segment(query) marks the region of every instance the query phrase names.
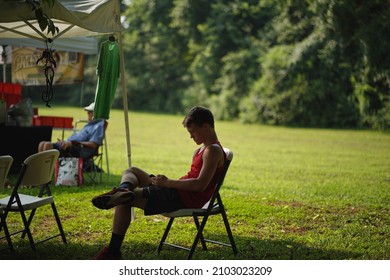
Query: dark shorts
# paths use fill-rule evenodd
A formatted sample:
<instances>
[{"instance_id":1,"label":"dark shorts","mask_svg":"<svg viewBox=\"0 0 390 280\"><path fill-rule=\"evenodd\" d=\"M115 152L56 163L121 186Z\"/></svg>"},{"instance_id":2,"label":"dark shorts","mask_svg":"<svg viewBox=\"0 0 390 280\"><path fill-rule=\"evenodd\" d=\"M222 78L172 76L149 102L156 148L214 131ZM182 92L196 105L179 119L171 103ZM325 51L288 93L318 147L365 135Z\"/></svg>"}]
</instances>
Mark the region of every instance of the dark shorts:
<instances>
[{"instance_id":1,"label":"dark shorts","mask_svg":"<svg viewBox=\"0 0 390 280\"><path fill-rule=\"evenodd\" d=\"M149 199L145 207L144 212L145 215L151 215L174 211L185 207L181 200L178 191L175 189L166 188L157 186L150 186L143 189L143 197Z\"/></svg>"},{"instance_id":2,"label":"dark shorts","mask_svg":"<svg viewBox=\"0 0 390 280\"><path fill-rule=\"evenodd\" d=\"M60 157L68 157L89 158L97 153L97 149L82 148L79 146L74 145L68 149L64 150L61 150L60 148L60 144L56 143L53 143L53 148L59 150L60 152Z\"/></svg>"}]
</instances>

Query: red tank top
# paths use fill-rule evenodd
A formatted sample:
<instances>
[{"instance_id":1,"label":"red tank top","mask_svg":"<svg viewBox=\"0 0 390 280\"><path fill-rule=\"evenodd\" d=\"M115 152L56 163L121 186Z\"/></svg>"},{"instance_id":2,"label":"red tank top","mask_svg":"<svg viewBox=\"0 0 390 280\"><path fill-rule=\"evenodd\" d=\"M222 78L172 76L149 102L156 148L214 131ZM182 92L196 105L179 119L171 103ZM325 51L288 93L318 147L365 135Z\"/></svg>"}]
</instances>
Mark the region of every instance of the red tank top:
<instances>
[{"instance_id":1,"label":"red tank top","mask_svg":"<svg viewBox=\"0 0 390 280\"><path fill-rule=\"evenodd\" d=\"M210 199L212 195L219 178L223 170L223 165L217 168L212 178L205 191L201 192L179 190L179 194L182 201L187 208L199 208L203 207L206 202ZM197 178L199 175L203 165L203 155L205 148L202 151L200 147L193 158L190 171L184 176L179 179ZM219 142L215 142L221 147L222 151L223 149ZM226 161L226 156L224 152L224 157Z\"/></svg>"}]
</instances>

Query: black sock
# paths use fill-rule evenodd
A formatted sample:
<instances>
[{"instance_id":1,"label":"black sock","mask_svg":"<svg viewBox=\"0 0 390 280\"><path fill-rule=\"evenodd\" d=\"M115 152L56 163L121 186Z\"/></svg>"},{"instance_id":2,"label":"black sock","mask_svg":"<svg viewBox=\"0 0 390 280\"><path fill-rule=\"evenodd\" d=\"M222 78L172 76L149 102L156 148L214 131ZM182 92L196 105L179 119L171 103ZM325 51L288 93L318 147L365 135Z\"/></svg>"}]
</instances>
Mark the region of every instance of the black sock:
<instances>
[{"instance_id":1,"label":"black sock","mask_svg":"<svg viewBox=\"0 0 390 280\"><path fill-rule=\"evenodd\" d=\"M135 187L134 186L131 182L125 181L127 182L122 182L119 186L119 188L124 188L132 191L132 189L133 191Z\"/></svg>"},{"instance_id":2,"label":"black sock","mask_svg":"<svg viewBox=\"0 0 390 280\"><path fill-rule=\"evenodd\" d=\"M112 233L111 239L108 247L110 252L112 253L116 253L120 252L120 248L124 239L125 236Z\"/></svg>"}]
</instances>

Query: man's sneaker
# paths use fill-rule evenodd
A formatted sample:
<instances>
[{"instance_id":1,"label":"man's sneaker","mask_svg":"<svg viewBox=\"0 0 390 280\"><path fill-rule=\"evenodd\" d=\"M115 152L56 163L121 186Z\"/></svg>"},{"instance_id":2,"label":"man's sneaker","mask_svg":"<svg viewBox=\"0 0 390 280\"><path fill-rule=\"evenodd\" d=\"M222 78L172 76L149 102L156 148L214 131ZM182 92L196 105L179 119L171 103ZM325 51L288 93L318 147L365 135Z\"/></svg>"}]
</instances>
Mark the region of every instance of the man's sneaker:
<instances>
[{"instance_id":1,"label":"man's sneaker","mask_svg":"<svg viewBox=\"0 0 390 280\"><path fill-rule=\"evenodd\" d=\"M122 255L120 251L118 253L114 253L110 252L108 247L106 245L94 258L94 260L122 260Z\"/></svg>"},{"instance_id":2,"label":"man's sneaker","mask_svg":"<svg viewBox=\"0 0 390 280\"><path fill-rule=\"evenodd\" d=\"M98 208L101 209L109 209L114 207L118 205L126 204L130 203L133 199L135 195L134 192L128 190L123 188L114 188L109 192L105 193L95 197L92 200L93 205Z\"/></svg>"}]
</instances>

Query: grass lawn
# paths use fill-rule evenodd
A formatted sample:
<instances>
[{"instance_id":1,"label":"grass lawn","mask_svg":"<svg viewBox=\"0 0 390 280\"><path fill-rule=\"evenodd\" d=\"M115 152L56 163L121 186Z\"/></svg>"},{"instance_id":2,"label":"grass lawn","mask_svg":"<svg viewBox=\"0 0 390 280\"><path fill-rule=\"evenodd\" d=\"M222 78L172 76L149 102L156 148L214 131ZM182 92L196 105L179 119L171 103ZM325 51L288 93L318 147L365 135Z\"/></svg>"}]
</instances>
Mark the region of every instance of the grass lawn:
<instances>
[{"instance_id":1,"label":"grass lawn","mask_svg":"<svg viewBox=\"0 0 390 280\"><path fill-rule=\"evenodd\" d=\"M236 258L228 248L211 245L205 253L199 247L194 256L195 259L262 259L274 260L307 259L317 260L321 259L390 260L390 134L372 131L292 128L241 124L237 122L217 122L216 127L221 143L234 152L234 158L222 189L222 195L239 252ZM15 254L0 250L0 259L90 259L109 241L113 212L95 209L90 202L92 197L106 191L119 183L121 171L127 167L126 139L122 111L112 110L107 131L110 177L105 174L104 183L97 186L87 185L79 187L53 187L55 199L68 240L66 246L56 239L38 245L36 253L31 250L26 241L14 235L13 242L18 248ZM153 173L162 173L175 179L187 171L195 145L181 124L183 116L162 115L130 112L131 163ZM174 249L165 248L159 256L155 251L168 219L159 215L145 217L141 211L136 210L136 219L128 230L123 246L123 256L127 259L185 259L185 252ZM49 208L38 212L33 234L38 240L49 231L55 229ZM193 224L184 219L171 230L170 239L189 245L193 237ZM38 109L41 115L65 116L85 119L85 112L79 108L54 107ZM218 218L211 217L206 228L205 235L226 240L222 221ZM10 214L8 222L11 228L17 228L20 224L18 215ZM61 130L53 130L53 140L61 136ZM0 249L7 245L2 239ZM5 195L9 189L0 194Z\"/></svg>"}]
</instances>

